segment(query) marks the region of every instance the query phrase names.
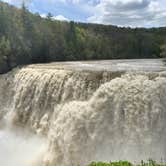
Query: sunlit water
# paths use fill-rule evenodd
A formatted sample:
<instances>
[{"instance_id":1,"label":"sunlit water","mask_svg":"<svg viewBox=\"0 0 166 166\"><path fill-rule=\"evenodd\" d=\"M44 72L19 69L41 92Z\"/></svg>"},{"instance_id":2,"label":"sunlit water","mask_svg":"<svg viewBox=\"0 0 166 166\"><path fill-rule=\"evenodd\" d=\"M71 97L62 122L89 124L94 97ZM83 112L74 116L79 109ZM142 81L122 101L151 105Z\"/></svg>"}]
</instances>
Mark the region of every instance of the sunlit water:
<instances>
[{"instance_id":1,"label":"sunlit water","mask_svg":"<svg viewBox=\"0 0 166 166\"><path fill-rule=\"evenodd\" d=\"M100 160L105 161L125 159L125 160L136 161L145 160L152 158L159 161L166 156L166 122L166 72L165 61L158 59L148 60L124 60L102 61L66 62L30 65L20 68L18 68L7 74L0 76L0 160L0 165L7 166L83 166L94 160L96 161Z\"/></svg>"},{"instance_id":2,"label":"sunlit water","mask_svg":"<svg viewBox=\"0 0 166 166\"><path fill-rule=\"evenodd\" d=\"M164 59L136 59L130 60L123 59L125 60L109 60L91 61L79 61L73 62L75 61L65 62L61 62L55 63L57 62L42 65L40 64L33 66L35 65L31 65L31 67L39 68L41 67L46 69L61 68L65 68L79 70L84 70L99 71L103 71L101 70L108 71L152 71L165 71L166 69L166 60Z\"/></svg>"}]
</instances>

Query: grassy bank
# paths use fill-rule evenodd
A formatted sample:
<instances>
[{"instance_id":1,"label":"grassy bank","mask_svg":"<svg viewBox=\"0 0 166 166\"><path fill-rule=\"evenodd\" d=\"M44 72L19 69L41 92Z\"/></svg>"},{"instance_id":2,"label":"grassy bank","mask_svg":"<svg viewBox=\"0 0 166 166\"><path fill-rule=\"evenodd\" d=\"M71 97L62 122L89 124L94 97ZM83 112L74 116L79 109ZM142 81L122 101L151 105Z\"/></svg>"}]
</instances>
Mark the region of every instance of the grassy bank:
<instances>
[{"instance_id":1,"label":"grassy bank","mask_svg":"<svg viewBox=\"0 0 166 166\"><path fill-rule=\"evenodd\" d=\"M87 166L135 166L133 165L140 166L166 166L166 163L162 163L162 161L160 164L152 160L150 160L147 162L141 161L140 165L138 162L138 164L134 164L127 161L112 162L108 163L101 162L95 163L97 162L93 162L89 165Z\"/></svg>"}]
</instances>

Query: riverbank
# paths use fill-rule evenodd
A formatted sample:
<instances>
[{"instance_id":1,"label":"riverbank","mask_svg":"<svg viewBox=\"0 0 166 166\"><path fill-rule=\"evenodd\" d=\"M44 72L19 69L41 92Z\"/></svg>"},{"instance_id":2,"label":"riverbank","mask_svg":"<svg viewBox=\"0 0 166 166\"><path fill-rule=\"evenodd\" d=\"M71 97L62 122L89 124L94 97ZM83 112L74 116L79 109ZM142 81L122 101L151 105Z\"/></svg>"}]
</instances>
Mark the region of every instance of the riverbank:
<instances>
[{"instance_id":1,"label":"riverbank","mask_svg":"<svg viewBox=\"0 0 166 166\"><path fill-rule=\"evenodd\" d=\"M134 165L139 166L166 166L166 163L163 162L161 158L161 163L158 163L152 160L150 160L147 162L141 161L140 163L134 164L130 162L126 161L113 162L107 163L101 162L95 163L97 162L93 162L88 166L136 166Z\"/></svg>"}]
</instances>

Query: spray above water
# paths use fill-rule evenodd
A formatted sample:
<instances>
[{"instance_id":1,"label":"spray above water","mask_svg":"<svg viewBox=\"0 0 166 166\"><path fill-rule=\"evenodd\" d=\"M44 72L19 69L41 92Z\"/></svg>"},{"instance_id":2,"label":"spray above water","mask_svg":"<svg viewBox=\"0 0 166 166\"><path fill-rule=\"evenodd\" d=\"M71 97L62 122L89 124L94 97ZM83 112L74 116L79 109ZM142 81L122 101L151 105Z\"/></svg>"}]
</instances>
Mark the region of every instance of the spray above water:
<instances>
[{"instance_id":1,"label":"spray above water","mask_svg":"<svg viewBox=\"0 0 166 166\"><path fill-rule=\"evenodd\" d=\"M5 129L6 130L0 130L0 159L1 165L6 166L32 166L33 163L33 165L36 163L40 165L40 163L37 163L38 158L42 157L42 153L44 152L45 148L44 140L35 136L31 135L27 135L27 133L18 131L14 131Z\"/></svg>"},{"instance_id":2,"label":"spray above water","mask_svg":"<svg viewBox=\"0 0 166 166\"><path fill-rule=\"evenodd\" d=\"M83 166L91 162L100 160L105 161L125 159L125 160L136 161L151 159L158 160L166 156L166 125L165 121L166 117L166 74L163 72L152 73L154 72L139 73L135 74L131 72L120 72L98 71L84 71L66 68L61 68L44 65L34 65L19 69L0 77L0 92L4 96L0 95L1 109L0 117L3 122L3 118L8 129L0 129L0 146L2 147L0 151L0 156L4 156L0 160L6 166L11 165L11 161L16 166L29 164L31 166L76 166L78 165ZM21 131L11 130L10 127L17 129L21 127ZM24 132L28 130L31 134Z\"/></svg>"}]
</instances>

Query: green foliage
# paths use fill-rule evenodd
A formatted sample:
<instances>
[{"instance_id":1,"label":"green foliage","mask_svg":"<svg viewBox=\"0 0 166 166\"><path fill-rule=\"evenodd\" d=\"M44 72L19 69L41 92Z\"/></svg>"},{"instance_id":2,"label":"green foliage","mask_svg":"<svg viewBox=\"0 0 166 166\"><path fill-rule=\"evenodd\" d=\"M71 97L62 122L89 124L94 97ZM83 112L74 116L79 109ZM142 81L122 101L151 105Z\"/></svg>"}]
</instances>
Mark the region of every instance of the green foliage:
<instances>
[{"instance_id":1,"label":"green foliage","mask_svg":"<svg viewBox=\"0 0 166 166\"><path fill-rule=\"evenodd\" d=\"M53 16L51 13L48 13L47 15L47 19L51 20Z\"/></svg>"},{"instance_id":2,"label":"green foliage","mask_svg":"<svg viewBox=\"0 0 166 166\"><path fill-rule=\"evenodd\" d=\"M89 165L87 166L135 166L133 165L140 166L166 166L166 164L161 163L159 164L152 160L147 161L149 162L140 161L142 162L139 164L133 164L127 161L112 162L108 163L101 162L95 163L97 162L93 162Z\"/></svg>"},{"instance_id":3,"label":"green foliage","mask_svg":"<svg viewBox=\"0 0 166 166\"><path fill-rule=\"evenodd\" d=\"M161 48L161 54L160 52L161 57L162 57L166 58L166 41L165 43L161 45L160 50Z\"/></svg>"},{"instance_id":4,"label":"green foliage","mask_svg":"<svg viewBox=\"0 0 166 166\"><path fill-rule=\"evenodd\" d=\"M0 38L0 64L1 68L0 69L0 73L7 71L12 67L10 65L12 64L10 63L11 59L12 51L11 47L10 42L7 38L3 36L3 37Z\"/></svg>"},{"instance_id":5,"label":"green foliage","mask_svg":"<svg viewBox=\"0 0 166 166\"><path fill-rule=\"evenodd\" d=\"M124 161L121 161L117 162L113 162L107 163L99 162L97 163L93 162L88 166L133 166L130 162Z\"/></svg>"},{"instance_id":6,"label":"green foliage","mask_svg":"<svg viewBox=\"0 0 166 166\"><path fill-rule=\"evenodd\" d=\"M152 29L137 28L133 29L129 28L121 28L109 25L90 24L70 22L62 22L53 20L52 14L48 13L47 17L43 18L38 14L31 14L23 3L21 10L0 1L0 73L3 73L18 65L33 63L42 63L54 61L83 60L113 59L136 58L149 58L166 57L166 46L165 42L166 34L166 28L150 28Z\"/></svg>"}]
</instances>

